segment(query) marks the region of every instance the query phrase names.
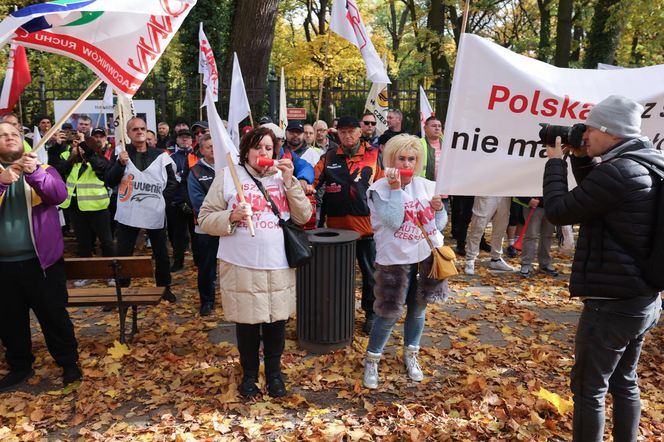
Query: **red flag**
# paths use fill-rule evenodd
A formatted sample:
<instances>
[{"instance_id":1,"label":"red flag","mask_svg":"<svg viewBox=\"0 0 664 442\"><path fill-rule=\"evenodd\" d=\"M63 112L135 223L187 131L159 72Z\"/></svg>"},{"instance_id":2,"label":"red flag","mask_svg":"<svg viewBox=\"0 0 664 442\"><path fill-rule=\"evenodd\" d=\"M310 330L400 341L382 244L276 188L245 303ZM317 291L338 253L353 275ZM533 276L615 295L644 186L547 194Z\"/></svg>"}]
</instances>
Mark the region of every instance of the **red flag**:
<instances>
[{"instance_id":1,"label":"red flag","mask_svg":"<svg viewBox=\"0 0 664 442\"><path fill-rule=\"evenodd\" d=\"M12 111L19 97L25 88L31 81L31 76L25 49L23 46L19 46L11 44L6 74L2 90L0 94L0 114Z\"/></svg>"}]
</instances>

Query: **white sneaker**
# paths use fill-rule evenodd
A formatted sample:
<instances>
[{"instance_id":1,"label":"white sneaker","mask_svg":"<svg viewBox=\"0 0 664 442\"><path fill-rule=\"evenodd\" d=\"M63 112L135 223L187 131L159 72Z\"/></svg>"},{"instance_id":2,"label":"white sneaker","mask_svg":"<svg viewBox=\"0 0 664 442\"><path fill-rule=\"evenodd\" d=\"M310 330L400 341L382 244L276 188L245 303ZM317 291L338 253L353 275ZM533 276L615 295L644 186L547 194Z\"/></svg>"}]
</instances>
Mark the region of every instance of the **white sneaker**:
<instances>
[{"instance_id":1,"label":"white sneaker","mask_svg":"<svg viewBox=\"0 0 664 442\"><path fill-rule=\"evenodd\" d=\"M475 275L474 260L468 260L466 262L464 270L466 274L471 275Z\"/></svg>"},{"instance_id":2,"label":"white sneaker","mask_svg":"<svg viewBox=\"0 0 664 442\"><path fill-rule=\"evenodd\" d=\"M419 351L419 346L414 346L410 345L404 348L404 361L409 378L414 381L418 382L422 381L424 376L417 359L417 355Z\"/></svg>"},{"instance_id":3,"label":"white sneaker","mask_svg":"<svg viewBox=\"0 0 664 442\"><path fill-rule=\"evenodd\" d=\"M378 365L381 358L382 354L378 353L379 354L368 352L367 350L366 356L364 361L365 367L364 365L363 385L367 388L372 389L376 389L378 386Z\"/></svg>"},{"instance_id":4,"label":"white sneaker","mask_svg":"<svg viewBox=\"0 0 664 442\"><path fill-rule=\"evenodd\" d=\"M116 284L114 279L108 279L107 282L107 286L110 287L116 287Z\"/></svg>"},{"instance_id":5,"label":"white sneaker","mask_svg":"<svg viewBox=\"0 0 664 442\"><path fill-rule=\"evenodd\" d=\"M497 260L491 260L489 267L492 270L500 271L513 272L515 269L509 265L501 258Z\"/></svg>"},{"instance_id":6,"label":"white sneaker","mask_svg":"<svg viewBox=\"0 0 664 442\"><path fill-rule=\"evenodd\" d=\"M88 285L89 281L88 279L78 279L80 280L75 280L73 284L75 288L76 287L79 288Z\"/></svg>"}]
</instances>

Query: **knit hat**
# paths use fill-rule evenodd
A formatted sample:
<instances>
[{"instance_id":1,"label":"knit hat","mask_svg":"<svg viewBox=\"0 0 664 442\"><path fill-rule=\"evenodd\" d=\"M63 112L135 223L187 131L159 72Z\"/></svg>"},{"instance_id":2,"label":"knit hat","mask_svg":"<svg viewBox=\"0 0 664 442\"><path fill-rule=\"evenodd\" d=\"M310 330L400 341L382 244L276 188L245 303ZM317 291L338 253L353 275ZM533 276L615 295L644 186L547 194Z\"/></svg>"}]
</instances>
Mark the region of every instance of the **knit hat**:
<instances>
[{"instance_id":1,"label":"knit hat","mask_svg":"<svg viewBox=\"0 0 664 442\"><path fill-rule=\"evenodd\" d=\"M641 136L641 116L644 111L644 107L638 103L628 98L617 95L611 95L594 106L590 111L585 124L598 129L611 135L623 138L633 138Z\"/></svg>"},{"instance_id":2,"label":"knit hat","mask_svg":"<svg viewBox=\"0 0 664 442\"><path fill-rule=\"evenodd\" d=\"M267 123L265 124L261 124L261 127L265 127L269 129L274 133L275 137L280 139L284 139L285 135L283 130L280 127L273 123Z\"/></svg>"}]
</instances>

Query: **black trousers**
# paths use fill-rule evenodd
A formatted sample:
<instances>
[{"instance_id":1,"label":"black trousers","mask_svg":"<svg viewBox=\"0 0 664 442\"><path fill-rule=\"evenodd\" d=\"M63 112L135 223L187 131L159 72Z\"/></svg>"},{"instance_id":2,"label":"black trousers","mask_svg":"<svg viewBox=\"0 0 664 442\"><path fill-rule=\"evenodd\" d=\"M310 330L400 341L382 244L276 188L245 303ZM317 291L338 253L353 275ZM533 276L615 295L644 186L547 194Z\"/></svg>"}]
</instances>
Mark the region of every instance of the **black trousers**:
<instances>
[{"instance_id":1,"label":"black trousers","mask_svg":"<svg viewBox=\"0 0 664 442\"><path fill-rule=\"evenodd\" d=\"M472 210L474 202L474 196L452 196L451 227L451 232L453 237L456 241L458 246L462 248L465 246L468 228L472 217Z\"/></svg>"},{"instance_id":2,"label":"black trousers","mask_svg":"<svg viewBox=\"0 0 664 442\"><path fill-rule=\"evenodd\" d=\"M375 243L373 237L365 237L360 239L356 243L356 259L362 275L362 289L361 308L367 313L373 313L375 279L374 274L375 270L374 266L376 255Z\"/></svg>"},{"instance_id":3,"label":"black trousers","mask_svg":"<svg viewBox=\"0 0 664 442\"><path fill-rule=\"evenodd\" d=\"M32 309L37 318L43 333L48 350L59 366L75 365L78 360L77 343L73 326L65 306L68 298L63 258L45 270L41 268L38 258L28 260L16 262L0 262L0 281L2 281L2 289L0 315L0 339L6 350L6 359L11 370L25 370L31 368L34 358L32 348L29 311Z\"/></svg>"},{"instance_id":4,"label":"black trousers","mask_svg":"<svg viewBox=\"0 0 664 442\"><path fill-rule=\"evenodd\" d=\"M219 243L219 237L205 234L194 233L194 242L197 246L194 250L194 260L198 268L198 275L197 279L200 301L201 305L206 304L214 304L215 300L215 283L217 276L217 254Z\"/></svg>"},{"instance_id":5,"label":"black trousers","mask_svg":"<svg viewBox=\"0 0 664 442\"><path fill-rule=\"evenodd\" d=\"M243 371L245 377L257 377L259 369L259 351L261 338L263 342L263 348L265 368L265 373L267 380L272 377L281 375L281 358L285 345L285 328L286 320L271 323L249 324L236 323L236 333L238 348L240 355L240 360Z\"/></svg>"},{"instance_id":6,"label":"black trousers","mask_svg":"<svg viewBox=\"0 0 664 442\"><path fill-rule=\"evenodd\" d=\"M150 229L146 230L151 243L153 255L155 262L155 279L157 286L171 286L170 264L168 255L167 244L166 229ZM136 240L141 229L118 223L116 234L117 238L117 252L119 256L132 256L134 251ZM123 281L122 286L129 286L129 281Z\"/></svg>"},{"instance_id":7,"label":"black trousers","mask_svg":"<svg viewBox=\"0 0 664 442\"><path fill-rule=\"evenodd\" d=\"M70 215L74 228L77 241L77 255L80 257L91 257L93 253L95 238L99 238L101 245L102 256L115 256L115 249L113 245L111 230L111 223L109 211L105 209L97 211L80 211L74 198L70 206Z\"/></svg>"},{"instance_id":8,"label":"black trousers","mask_svg":"<svg viewBox=\"0 0 664 442\"><path fill-rule=\"evenodd\" d=\"M168 205L166 209L167 227L168 235L173 251L173 264L183 264L185 251L189 240L190 233L190 224L193 224L193 215L186 214L179 209L179 208Z\"/></svg>"}]
</instances>

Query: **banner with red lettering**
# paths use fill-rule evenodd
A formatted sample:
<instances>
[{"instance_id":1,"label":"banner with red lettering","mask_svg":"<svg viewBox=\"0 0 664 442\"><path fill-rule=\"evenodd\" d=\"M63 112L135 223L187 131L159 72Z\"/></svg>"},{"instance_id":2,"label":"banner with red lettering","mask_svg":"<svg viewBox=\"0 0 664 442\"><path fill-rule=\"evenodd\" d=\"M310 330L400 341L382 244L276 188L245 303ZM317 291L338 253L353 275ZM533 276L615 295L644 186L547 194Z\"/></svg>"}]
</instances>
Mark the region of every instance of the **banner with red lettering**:
<instances>
[{"instance_id":1,"label":"banner with red lettering","mask_svg":"<svg viewBox=\"0 0 664 442\"><path fill-rule=\"evenodd\" d=\"M436 193L456 195L497 196L542 196L542 178L546 157L546 150L539 137L540 123L568 126L585 121L592 106L612 94L618 94L634 99L646 108L642 118L642 133L650 138L656 147L664 149L664 65L630 69L610 70L593 70L560 68L517 54L476 35L463 34L456 64L445 128L442 156L437 177Z\"/></svg>"},{"instance_id":2,"label":"banner with red lettering","mask_svg":"<svg viewBox=\"0 0 664 442\"><path fill-rule=\"evenodd\" d=\"M203 25L202 21L199 25L199 67L198 72L203 75L203 85L212 89L212 95L215 103L218 101L219 76L213 51L203 29Z\"/></svg>"},{"instance_id":3,"label":"banner with red lettering","mask_svg":"<svg viewBox=\"0 0 664 442\"><path fill-rule=\"evenodd\" d=\"M170 42L197 0L60 0L30 6L13 12L0 23L0 47L11 40L27 47L60 54L77 60L89 67L106 82L112 85L116 91L130 97L134 95Z\"/></svg>"}]
</instances>

